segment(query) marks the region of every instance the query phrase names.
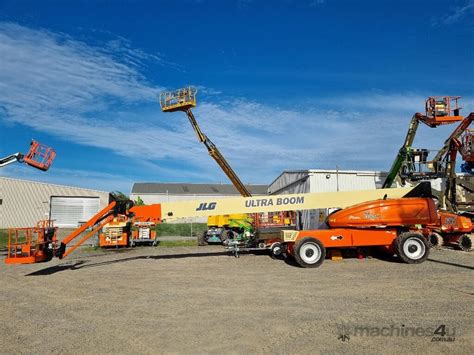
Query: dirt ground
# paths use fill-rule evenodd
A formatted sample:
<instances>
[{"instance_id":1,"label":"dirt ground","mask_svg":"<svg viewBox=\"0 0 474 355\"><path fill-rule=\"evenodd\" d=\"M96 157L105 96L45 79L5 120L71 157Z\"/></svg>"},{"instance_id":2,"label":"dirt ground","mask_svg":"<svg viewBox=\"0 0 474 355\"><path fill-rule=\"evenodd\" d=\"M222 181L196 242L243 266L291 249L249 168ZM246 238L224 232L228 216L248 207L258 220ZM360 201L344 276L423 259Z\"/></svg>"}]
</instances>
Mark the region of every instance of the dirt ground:
<instances>
[{"instance_id":1,"label":"dirt ground","mask_svg":"<svg viewBox=\"0 0 474 355\"><path fill-rule=\"evenodd\" d=\"M219 246L174 248L144 247L131 250L100 252L79 252L68 259L33 265L6 265L0 259L0 335L0 353L26 352L31 353L61 352L72 353L311 353L319 352L330 353L350 352L365 353L471 353L474 346L474 286L473 282L474 254L450 250L433 250L428 261L420 265L407 265L392 260L348 258L338 262L327 259L319 269L303 269L265 255L242 255L239 259L226 255ZM452 341L433 341L433 330L443 325L446 333L443 339ZM431 335L413 335L417 326Z\"/></svg>"}]
</instances>

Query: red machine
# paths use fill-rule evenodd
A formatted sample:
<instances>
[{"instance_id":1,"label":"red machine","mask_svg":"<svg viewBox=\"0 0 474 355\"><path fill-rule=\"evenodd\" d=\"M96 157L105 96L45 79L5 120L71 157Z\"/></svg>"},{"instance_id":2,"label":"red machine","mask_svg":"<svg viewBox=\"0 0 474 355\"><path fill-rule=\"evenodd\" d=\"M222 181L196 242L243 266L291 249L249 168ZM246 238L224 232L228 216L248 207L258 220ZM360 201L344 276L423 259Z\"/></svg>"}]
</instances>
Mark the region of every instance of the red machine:
<instances>
[{"instance_id":1,"label":"red machine","mask_svg":"<svg viewBox=\"0 0 474 355\"><path fill-rule=\"evenodd\" d=\"M457 214L442 211L438 211L438 218L436 223L428 225L425 233L432 246L450 245L458 248L464 251L470 251L472 247L471 233L473 229L473 225L471 219Z\"/></svg>"},{"instance_id":2,"label":"red machine","mask_svg":"<svg viewBox=\"0 0 474 355\"><path fill-rule=\"evenodd\" d=\"M297 231L283 231L283 240L288 253L295 258L298 264L303 267L319 267L325 259L327 249L334 248L343 248L373 246L382 247L390 253L398 255L401 260L411 264L424 262L429 254L429 245L424 235L420 232L411 230L417 225L425 226L435 223L437 219L436 206L431 198L403 198L402 199L382 200L371 201L356 205L336 212L328 217L328 229Z\"/></svg>"}]
</instances>

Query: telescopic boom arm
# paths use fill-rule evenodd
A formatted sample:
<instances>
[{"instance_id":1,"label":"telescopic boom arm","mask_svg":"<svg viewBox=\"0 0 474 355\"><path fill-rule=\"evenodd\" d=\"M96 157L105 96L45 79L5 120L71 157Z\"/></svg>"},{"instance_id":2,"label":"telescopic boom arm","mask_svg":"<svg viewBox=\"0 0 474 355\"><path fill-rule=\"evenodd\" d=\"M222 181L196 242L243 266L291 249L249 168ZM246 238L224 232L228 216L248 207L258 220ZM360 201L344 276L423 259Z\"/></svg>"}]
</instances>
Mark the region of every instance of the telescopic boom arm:
<instances>
[{"instance_id":1,"label":"telescopic boom arm","mask_svg":"<svg viewBox=\"0 0 474 355\"><path fill-rule=\"evenodd\" d=\"M208 151L210 156L215 160L235 187L243 197L251 197L251 193L245 186L223 156L217 147L201 130L191 110L191 108L196 106L196 97L197 89L190 87L185 88L170 92L163 92L160 96L160 104L163 112L168 112L181 111L185 112L200 142L204 144Z\"/></svg>"},{"instance_id":2,"label":"telescopic boom arm","mask_svg":"<svg viewBox=\"0 0 474 355\"><path fill-rule=\"evenodd\" d=\"M19 153L12 154L8 156L1 159L0 160L0 167L3 167L16 162L22 162L24 155L18 152Z\"/></svg>"},{"instance_id":3,"label":"telescopic boom arm","mask_svg":"<svg viewBox=\"0 0 474 355\"><path fill-rule=\"evenodd\" d=\"M191 110L192 109L188 109L185 111L191 124L197 135L199 140L204 144L208 151L210 156L214 159L224 172L231 181L235 187L243 197L251 197L251 193L245 186L220 152L216 145L202 132Z\"/></svg>"}]
</instances>

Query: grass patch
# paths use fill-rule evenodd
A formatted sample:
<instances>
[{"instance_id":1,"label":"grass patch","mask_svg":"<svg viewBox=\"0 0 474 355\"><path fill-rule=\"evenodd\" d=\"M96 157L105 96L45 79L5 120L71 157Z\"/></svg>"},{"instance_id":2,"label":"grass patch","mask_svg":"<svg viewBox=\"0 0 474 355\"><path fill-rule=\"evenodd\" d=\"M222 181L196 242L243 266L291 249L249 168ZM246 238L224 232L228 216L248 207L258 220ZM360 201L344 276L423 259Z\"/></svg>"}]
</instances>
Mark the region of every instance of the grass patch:
<instances>
[{"instance_id":1,"label":"grass patch","mask_svg":"<svg viewBox=\"0 0 474 355\"><path fill-rule=\"evenodd\" d=\"M98 246L86 246L82 248L83 251L88 252L100 252L101 250L102 249Z\"/></svg>"},{"instance_id":2,"label":"grass patch","mask_svg":"<svg viewBox=\"0 0 474 355\"><path fill-rule=\"evenodd\" d=\"M176 223L170 224L172 223L166 224L158 224L156 228L157 236L196 236L200 235L207 230L207 223L192 223L194 224L186 223Z\"/></svg>"},{"instance_id":3,"label":"grass patch","mask_svg":"<svg viewBox=\"0 0 474 355\"><path fill-rule=\"evenodd\" d=\"M159 241L158 246L159 247L184 247L197 246L197 241L195 240L184 240L180 241Z\"/></svg>"},{"instance_id":4,"label":"grass patch","mask_svg":"<svg viewBox=\"0 0 474 355\"><path fill-rule=\"evenodd\" d=\"M0 229L0 248L2 249L7 247L8 243L8 231L3 229Z\"/></svg>"}]
</instances>

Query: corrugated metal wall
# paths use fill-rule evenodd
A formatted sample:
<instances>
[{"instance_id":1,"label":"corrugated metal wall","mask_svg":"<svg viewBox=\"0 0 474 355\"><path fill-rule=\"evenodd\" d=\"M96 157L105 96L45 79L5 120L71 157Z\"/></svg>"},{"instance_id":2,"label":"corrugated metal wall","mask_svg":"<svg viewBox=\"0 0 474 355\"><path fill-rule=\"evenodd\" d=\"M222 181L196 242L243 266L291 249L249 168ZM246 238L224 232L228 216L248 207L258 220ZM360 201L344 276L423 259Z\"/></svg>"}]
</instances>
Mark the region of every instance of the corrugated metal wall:
<instances>
[{"instance_id":1,"label":"corrugated metal wall","mask_svg":"<svg viewBox=\"0 0 474 355\"><path fill-rule=\"evenodd\" d=\"M344 171L310 171L310 180L311 192L328 192L343 191L366 190L370 189L381 188L386 175L379 172L366 172Z\"/></svg>"},{"instance_id":2,"label":"corrugated metal wall","mask_svg":"<svg viewBox=\"0 0 474 355\"><path fill-rule=\"evenodd\" d=\"M287 171L289 172L284 172L272 182L268 188L268 194L285 194L302 193L309 192L309 171Z\"/></svg>"},{"instance_id":3,"label":"corrugated metal wall","mask_svg":"<svg viewBox=\"0 0 474 355\"><path fill-rule=\"evenodd\" d=\"M356 190L373 189L381 187L386 176L385 173L370 171L347 171L325 170L308 170L306 171L290 171L284 172L268 187L269 194L292 194L297 193L320 192L351 191ZM324 209L311 210L301 211L300 215L299 224L302 229L317 229L323 226L327 215L331 211Z\"/></svg>"},{"instance_id":4,"label":"corrugated metal wall","mask_svg":"<svg viewBox=\"0 0 474 355\"><path fill-rule=\"evenodd\" d=\"M37 221L47 219L49 215L51 196L85 196L99 197L100 201L100 209L104 208L108 204L109 192L85 189L73 187L43 183L38 182L0 177L0 198L2 202L0 206L0 228L32 227L36 225Z\"/></svg>"}]
</instances>

